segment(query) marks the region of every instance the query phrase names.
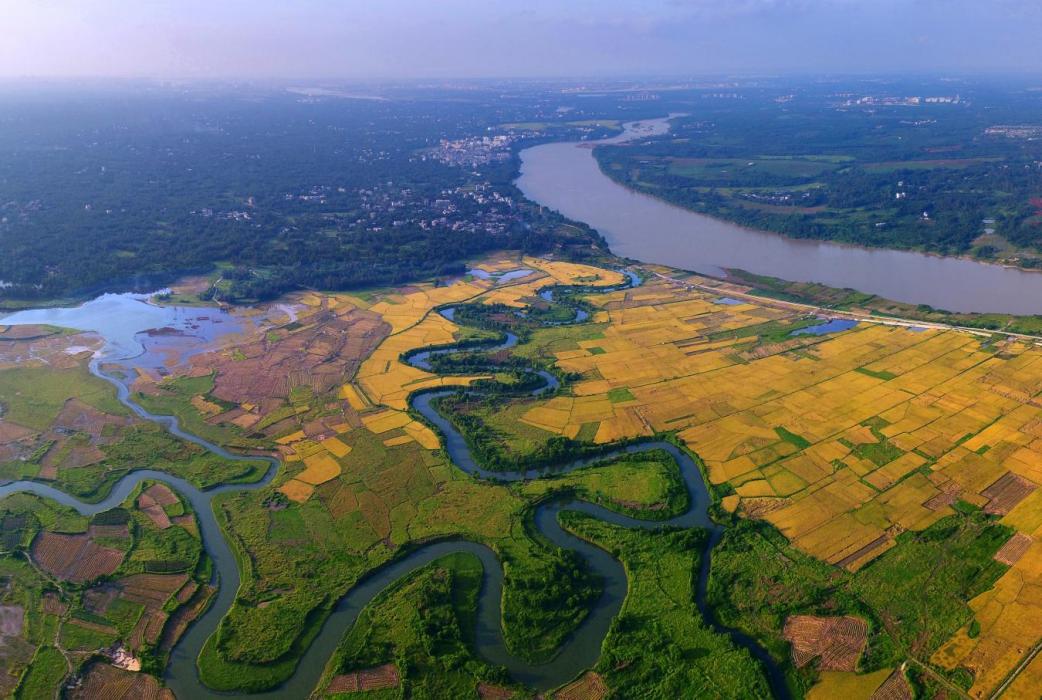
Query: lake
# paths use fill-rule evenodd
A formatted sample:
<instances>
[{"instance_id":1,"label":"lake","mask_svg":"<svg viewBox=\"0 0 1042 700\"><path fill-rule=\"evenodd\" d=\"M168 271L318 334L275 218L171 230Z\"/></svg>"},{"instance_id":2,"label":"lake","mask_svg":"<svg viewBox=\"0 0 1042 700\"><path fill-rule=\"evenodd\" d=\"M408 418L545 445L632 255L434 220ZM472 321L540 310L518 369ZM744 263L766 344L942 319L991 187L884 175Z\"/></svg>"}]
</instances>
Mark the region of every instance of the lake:
<instances>
[{"instance_id":1,"label":"lake","mask_svg":"<svg viewBox=\"0 0 1042 700\"><path fill-rule=\"evenodd\" d=\"M889 299L955 311L1030 314L1042 313L1042 273L1030 272L963 259L815 241L790 239L774 233L753 230L697 213L628 189L612 180L601 171L589 143L549 143L521 151L522 168L516 184L527 197L574 220L585 222L605 236L614 254L646 262L667 265L719 277L727 267L794 281L814 282L876 294ZM624 133L604 142L620 143L667 132L668 120L660 119L628 124Z\"/></svg>"},{"instance_id":2,"label":"lake","mask_svg":"<svg viewBox=\"0 0 1042 700\"><path fill-rule=\"evenodd\" d=\"M183 306L161 305L150 302L152 294L104 294L77 306L28 309L5 315L0 314L0 325L43 324L99 333L105 342L100 358L106 361L133 360L133 366L156 369L165 365L173 358L183 361L195 353L213 349L215 341L227 334L243 332L253 327L257 320L213 306ZM283 309L273 308L272 313L287 313Z\"/></svg>"}]
</instances>

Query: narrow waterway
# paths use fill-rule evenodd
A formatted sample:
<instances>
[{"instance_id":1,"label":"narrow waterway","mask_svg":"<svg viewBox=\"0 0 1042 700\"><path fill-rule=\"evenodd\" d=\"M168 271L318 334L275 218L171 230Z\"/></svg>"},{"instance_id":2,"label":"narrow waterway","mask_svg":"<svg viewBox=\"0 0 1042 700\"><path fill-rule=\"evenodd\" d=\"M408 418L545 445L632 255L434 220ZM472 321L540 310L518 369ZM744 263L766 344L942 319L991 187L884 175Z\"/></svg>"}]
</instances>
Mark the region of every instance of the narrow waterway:
<instances>
[{"instance_id":1,"label":"narrow waterway","mask_svg":"<svg viewBox=\"0 0 1042 700\"><path fill-rule=\"evenodd\" d=\"M602 172L594 156L592 142L541 144L521 151L522 169L517 185L528 198L571 219L584 222L604 235L615 255L720 276L722 268L736 268L793 281L822 283L837 288L851 288L899 301L964 312L1042 313L1042 274L968 260L908 252L787 238L773 233L750 229L694 212L619 185ZM603 143L623 143L663 134L669 129L667 119L629 123L624 133Z\"/></svg>"},{"instance_id":2,"label":"narrow waterway","mask_svg":"<svg viewBox=\"0 0 1042 700\"><path fill-rule=\"evenodd\" d=\"M292 677L274 690L245 697L282 698L307 698L314 690L332 654L363 608L392 582L447 554L462 552L473 554L481 561L484 572L477 613L476 652L489 662L506 667L513 678L540 690L557 687L597 663L604 638L626 599L627 579L623 566L606 552L564 531L556 518L562 510L575 510L624 527L649 529L665 526L704 528L708 534L695 587L695 602L708 623L761 661L773 693L782 699L789 696L781 673L765 651L754 640L718 624L705 599L711 551L723 532L707 515L710 498L700 470L691 457L670 443L656 441L631 445L552 469L555 474L566 473L618 455L658 449L667 451L676 462L689 497L686 512L666 521L647 521L625 516L600 506L570 498L549 500L536 507L533 516L536 529L554 544L578 553L589 569L603 580L603 591L593 608L551 661L544 664L530 664L510 653L503 638L501 615L504 572L496 554L485 545L459 539L447 539L422 545L369 573L339 601L299 663ZM90 515L118 506L143 480L157 480L169 485L188 498L199 520L204 546L212 559L218 591L211 606L188 630L175 647L163 679L179 698L227 698L230 694L212 691L200 682L196 665L199 654L233 603L241 579L236 560L214 516L213 498L221 493L257 489L270 483L280 465L275 459L265 458L269 467L262 481L249 485L230 485L202 491L182 479L150 469L136 470L121 479L102 502L84 503L50 486L34 481L19 481L0 485L0 498L17 492L33 492ZM508 482L540 477L541 471L491 472L480 468L459 431L433 407L438 398L453 393L447 389L413 395L411 405L441 433L447 454L456 467L478 478ZM237 455L182 429L175 417L153 415L134 402L122 378L102 371L100 358L91 362L91 372L115 385L119 400L141 418L160 424L170 432L229 460L254 460L258 457ZM533 393L556 390L558 381L551 373L539 371L543 383ZM431 352L416 353L408 360L418 367L430 368ZM513 334L506 334L501 342L491 344L486 350L507 349L519 341ZM639 284L639 277L629 272L629 284ZM453 348L443 348L434 353L460 352ZM452 308L441 312L452 319ZM576 313L575 323L586 319Z\"/></svg>"}]
</instances>

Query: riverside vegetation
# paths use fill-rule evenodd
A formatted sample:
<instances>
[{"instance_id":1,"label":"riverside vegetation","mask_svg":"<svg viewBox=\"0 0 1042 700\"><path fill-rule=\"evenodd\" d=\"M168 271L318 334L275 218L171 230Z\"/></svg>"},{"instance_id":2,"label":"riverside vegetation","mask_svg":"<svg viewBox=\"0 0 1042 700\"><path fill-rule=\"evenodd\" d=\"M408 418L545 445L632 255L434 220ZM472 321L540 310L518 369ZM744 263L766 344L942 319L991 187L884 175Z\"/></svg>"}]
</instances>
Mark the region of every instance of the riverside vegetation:
<instances>
[{"instance_id":1,"label":"riverside vegetation","mask_svg":"<svg viewBox=\"0 0 1042 700\"><path fill-rule=\"evenodd\" d=\"M1039 319L948 312L731 271L728 283L649 264L633 268L647 283L630 289L598 234L520 198L514 184L517 150L544 140L598 138L616 133L622 121L684 111L670 136L595 150L607 173L625 184L714 215L794 235L972 256L1027 267L1038 267L1037 140L1021 122L1038 107L1036 92L989 92L967 82L960 101L919 105L845 104L836 85L790 86L767 82L728 94L702 87L663 92L659 100L563 94L556 87L489 87L446 95L399 87L390 102L352 104L257 88L236 100L219 91L129 99L125 123L113 127L92 96L16 96L0 148L9 187L0 233L15 244L0 263L0 305L15 307L83 298L103 289L153 288L190 272L203 274L154 300L163 303L256 302L267 320L187 354L156 328L147 356L101 366L129 388L130 404L90 368L100 337L47 326L0 326L0 477L19 481L0 503L4 534L0 559L0 692L22 697L170 696L173 686L247 694L270 689L336 697L527 697L544 690L555 697L720 696L877 697L1038 696L1042 690L1039 517L1039 351L1029 339L863 322L827 327L824 307L1033 334ZM219 566L200 539L211 506L241 574L241 587L219 608L212 574ZM448 549L388 583L342 628L340 603L395 565L440 546ZM691 497L675 455L698 455L712 521L650 529L708 504ZM176 417L186 432L245 456L234 460L143 419L130 406ZM197 658L177 655L194 619L217 627ZM444 440L455 429L484 473L458 469ZM49 485L87 505L89 516L39 495L10 492ZM936 85L895 81L859 85L889 94L928 94ZM492 662L486 616L501 625L505 655ZM437 430L415 401L427 393L448 427ZM482 591L498 579L504 596L484 618ZM576 639L596 641L584 663L572 663ZM617 601L617 612L598 636L585 633ZM415 363L419 353L442 345L462 350ZM154 168L189 172L172 187ZM83 130L69 134L65 117L72 110ZM142 466L157 470L122 491ZM811 301L820 313L775 302ZM205 511L187 500L205 488ZM622 579L594 573L621 565ZM503 136L490 147L473 133ZM657 449L619 453L651 440ZM578 457L590 464L561 472Z\"/></svg>"},{"instance_id":2,"label":"riverside vegetation","mask_svg":"<svg viewBox=\"0 0 1042 700\"><path fill-rule=\"evenodd\" d=\"M537 293L550 286L606 286L622 282L616 272L534 258L503 258L481 263L491 273L523 267L534 272L506 283L477 279L354 295L305 293L294 297L298 319L194 356L168 377L145 371L133 381L134 398L240 449L275 448L284 464L268 487L216 496L216 512L239 557L244 585L199 662L204 682L231 690L270 687L290 675L335 601L368 571L429 539L458 535L490 546L504 564L503 633L511 652L534 661L547 660L588 615L602 585L572 552L547 543L530 525L531 510L551 494L571 493L639 518L668 519L688 506L673 460L654 450L546 478L501 485L473 479L451 466L435 433L409 409L408 396L418 390L474 384L473 392L448 393L438 405L464 433L475 455L506 455L486 465L553 464L630 440L668 434L703 457L716 519L727 526L713 552L706 594L714 619L706 621L693 603L705 536L697 530L629 531L576 512L561 514L563 528L612 552L626 569L630 589L591 672L575 683L628 696L698 686L735 698L764 682L762 667L710 624L721 621L760 642L787 677L789 692L799 696L842 675L881 686L907 658L935 670L899 677L908 688L991 687L1014 666L983 655L1000 643L1031 644L1022 627L988 607L1010 578L1032 575L1035 491L1019 431L1029 430L1032 347L1011 341L992 348L960 332L916 331L863 324L835 334L791 335L814 322L770 303L719 304L719 297L656 277L637 289L583 294L590 318L570 325L535 325L524 309L548 302ZM525 696L525 688L482 656L474 641L475 563L462 553L421 568L378 595L342 640L326 669L319 693L355 682L391 683L418 697L494 687ZM46 469L48 431L81 448L93 443L105 455L141 429L112 398L110 386L82 371L82 359L60 352L36 371L74 373L39 403L21 405L18 390L4 391L5 429L24 428L4 445L29 455L16 476L35 463ZM282 357L282 345L307 336L311 353L332 352L331 337L312 329L368 328L373 340L360 346L351 383L328 382L313 368L309 380L271 384L265 396L243 395L258 388L234 381L237 364ZM850 671L821 670L794 662L784 631L788 618L854 616L867 624L864 651ZM401 359L420 348L450 344L467 335L435 309L452 304L495 332L517 332L521 344L490 355L480 349L432 361L457 375L426 372ZM12 576L7 599L42 612L45 597L24 598L34 585L68 607L70 572L60 571L34 583ZM853 391L862 395L857 414L833 417L834 426L811 422L800 396L809 390L820 408ZM58 682L67 672L45 674L51 646L30 630L22 683ZM13 495L3 502L16 520L29 508L48 533L84 531L48 515L46 502ZM531 396L525 366L550 369L565 382L549 396ZM108 679L91 641L92 655L75 666L83 678ZM977 412L956 411L962 386L997 387L974 397ZM31 530L13 546L15 563L32 557L40 535ZM192 446L160 468L192 478ZM734 394L737 387L764 387L763 381L726 378L769 371L775 390ZM53 431L81 413L82 437ZM250 479L242 463L231 463L220 480ZM74 489L76 468L58 468L57 485ZM24 368L0 369L0 379L15 387ZM131 631L112 621L109 640L127 640ZM127 461L93 462L120 475ZM1029 616L1031 601L1014 595L1014 606ZM34 343L67 343L66 336L48 335ZM367 674L390 663L394 675Z\"/></svg>"}]
</instances>

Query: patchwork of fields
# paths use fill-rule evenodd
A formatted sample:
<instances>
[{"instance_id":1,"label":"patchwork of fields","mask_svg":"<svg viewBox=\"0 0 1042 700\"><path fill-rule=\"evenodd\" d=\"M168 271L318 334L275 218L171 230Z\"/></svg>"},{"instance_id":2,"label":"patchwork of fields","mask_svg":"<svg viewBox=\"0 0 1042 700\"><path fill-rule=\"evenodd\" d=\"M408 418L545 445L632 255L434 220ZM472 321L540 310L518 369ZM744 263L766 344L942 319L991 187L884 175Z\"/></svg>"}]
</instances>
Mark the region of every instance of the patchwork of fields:
<instances>
[{"instance_id":1,"label":"patchwork of fields","mask_svg":"<svg viewBox=\"0 0 1042 700\"><path fill-rule=\"evenodd\" d=\"M216 589L209 585L196 518L186 503L163 484L138 487L121 506L86 519L74 511L24 493L5 498L0 507L6 549L21 540L27 556L0 558L5 605L0 606L0 614L6 623L0 631L4 652L0 657L0 692L11 697L52 697L68 669L81 669L84 681L69 693L74 698L111 697L174 697L155 677L138 672L144 667L159 669L190 624L207 608Z\"/></svg>"},{"instance_id":2,"label":"patchwork of fields","mask_svg":"<svg viewBox=\"0 0 1042 700\"><path fill-rule=\"evenodd\" d=\"M349 432L352 426L363 427L382 441L385 448L415 443L428 450L439 449L439 438L426 426L406 413L408 398L415 391L446 386L463 386L489 375L443 377L402 362L402 354L425 347L451 344L460 338L460 327L435 311L448 305L471 301L488 304L498 303L520 308L536 297L538 289L555 284L569 285L587 281L603 285L618 284L626 279L620 274L565 262L525 259L531 273L514 284L499 285L496 280L475 277L446 286L417 286L370 298L344 295L312 300L312 306L336 308L338 317L352 312L374 314L390 327L390 333L361 364L353 381L338 388L348 420L341 422L323 421L316 432L305 427L275 440L287 462L303 461L308 469L279 487L283 494L296 501L306 501L317 486L341 474L341 464L349 468L352 461L370 457L365 455L349 457L350 448L333 435ZM515 269L518 261L503 260L482 265L485 271L494 274Z\"/></svg>"},{"instance_id":3,"label":"patchwork of fields","mask_svg":"<svg viewBox=\"0 0 1042 700\"><path fill-rule=\"evenodd\" d=\"M320 619L324 608L367 571L387 561L406 543L458 535L487 544L504 556L506 576L504 607L513 622L505 631L512 647L545 659L586 613L575 605L582 600L583 577L563 582L561 595L571 595L567 604L539 609L537 580L549 578L565 566L558 553L526 535L522 517L534 496L494 484L478 483L450 467L435 433L406 410L409 394L420 389L463 385L488 375L443 377L403 362L402 354L427 346L454 343L469 334L437 312L439 307L472 301L525 306L542 287L560 284L617 284L625 280L620 273L562 262L513 258L480 265L490 278L475 274L447 285L426 284L354 294L308 294L295 296L297 320L244 345L193 357L191 367L170 377L152 376L138 379L142 402L202 423L221 441L274 446L284 463L269 489L222 499L219 508L254 565L219 633L221 654L204 652L202 666L206 682L230 689L267 664L266 677L279 678L290 671L303 618ZM231 392L241 384L227 381L225 373L241 374L235 365L257 357L289 358L280 345L300 346L297 336L328 339L305 346L315 370L295 372L287 382L266 380L267 394ZM310 379L332 362L344 364L349 355L329 352L330 347L363 347L340 340L364 329L374 341L364 355L350 355L358 371L342 373L343 383L326 388ZM200 401L220 403L221 413L201 415ZM627 493L625 507L657 506ZM501 281L498 276L521 266L530 273ZM320 586L301 584L301 570L308 570ZM243 429L242 416L251 416L251 429ZM207 366L215 370L205 377L199 370Z\"/></svg>"},{"instance_id":4,"label":"patchwork of fields","mask_svg":"<svg viewBox=\"0 0 1042 700\"><path fill-rule=\"evenodd\" d=\"M648 267L654 274L640 287L585 296L594 309L589 323L533 330L514 354L552 365L570 380L554 396L483 408L500 439L536 444L559 435L580 444L603 444L669 432L700 457L725 510L768 522L802 552L854 575L896 545L902 532L918 532L971 505L1017 532L993 557L1006 569L994 586L968 601L974 618L921 662L973 672L972 697L987 697L1017 669L1007 697L1036 697L1042 690L1042 657L1027 657L1042 636L1042 404L1042 350L1024 341L864 322L836 333L794 333L822 322L782 304L743 302L712 291L712 281ZM305 619L320 619L324 606L405 545L434 537L461 536L488 544L504 557L507 639L545 656L582 618L581 611L539 611L535 590L566 564L527 536L523 516L532 501L555 489L573 488L595 500L637 510L665 508L670 477L667 463L619 463L609 470L511 488L472 480L452 469L433 430L408 410L409 395L420 389L465 385L490 375L444 376L404 363L403 353L473 337L437 310L459 304L495 305L503 319L538 302L538 290L554 285L616 286L625 278L617 272L557 261L506 258L481 264L484 272L445 285L423 284L359 294L296 294L291 321L190 359L169 375L143 370L134 381L135 396L152 411L175 413L189 429L227 445L277 451L285 464L270 487L251 494L231 494L216 502L222 518L251 567L218 636L219 654L207 649L201 663L207 682L235 684L242 673L268 665L272 682L291 670ZM77 470L104 463L102 474L121 474L138 451L114 465L104 461L116 429L122 437L134 423L84 371L77 341L40 328L55 352L38 376L18 367L34 339L13 338L0 359L1 380L12 395L45 376L63 384L37 401L10 401L0 446L12 461L50 442L35 462L17 461L19 474L75 485ZM31 546L42 568L65 580L86 582L119 568L122 555L110 540L59 531L41 534ZM173 493L150 489L137 503L144 526L166 529L178 521ZM866 637L861 619L851 618L851 642L823 680L839 688L857 668ZM206 484L218 472L190 448L170 449L170 468ZM800 661L838 654L821 646L817 618L805 617L786 627L805 646ZM51 552L95 552L94 569L69 572ZM887 669L871 677L873 689L889 683ZM602 684L599 676L589 676L571 690ZM521 264L530 274L499 279ZM96 671L87 684L115 681ZM224 480L256 478L226 470ZM302 566L319 585L301 583ZM549 617L524 620L524 609ZM569 600L582 601L577 582ZM149 447L164 439L148 432ZM355 678L345 666L337 679Z\"/></svg>"},{"instance_id":5,"label":"patchwork of fields","mask_svg":"<svg viewBox=\"0 0 1042 700\"><path fill-rule=\"evenodd\" d=\"M601 310L594 319L606 323L600 337L578 341L575 348L555 353L560 369L583 374L572 395L557 396L528 410L521 420L546 432L570 437L592 433L600 444L670 430L703 459L711 482L734 491L722 500L727 509L774 524L798 549L853 572L893 546L899 532L923 529L947 515L958 500L979 506L1022 534L1009 571L994 588L971 602L981 629L971 640L964 630L935 656L935 661L947 667L966 666L977 674L972 694L982 697L1012 669L1042 630L1042 544L1035 541L1042 530L1042 402L1042 351L1030 344L1002 341L987 346L980 337L962 333L867 324L834 335L788 335L801 324L792 312L764 305L730 303L679 282L657 280L639 288L590 298Z\"/></svg>"},{"instance_id":6,"label":"patchwork of fields","mask_svg":"<svg viewBox=\"0 0 1042 700\"><path fill-rule=\"evenodd\" d=\"M583 376L566 393L528 407L520 420L546 434L604 443L672 431L704 461L710 481L731 493L722 499L726 509L771 522L798 548L829 563L855 572L893 546L901 531L921 531L951 513L958 501L981 507L1018 531L1018 546L996 557L1011 567L994 588L970 602L980 631L964 629L932 659L947 668L967 667L976 674L972 694L982 698L1017 665L1042 623L1042 601L1032 595L1042 570L1042 546L1035 541L1042 529L1037 484L1042 482L1042 407L1034 398L1042 389L1042 352L1027 343L1001 340L991 343L965 333L862 323L846 333L790 335L809 322L790 310L768 304L738 303L687 285L685 281L652 280L640 288L587 297L599 309L592 318L599 332L576 328L570 348L567 331L557 331L556 367ZM341 390L353 406L365 410L363 425L382 436L384 426L427 447L426 429L400 412L414 389L468 382L431 375L398 360L403 351L452 342L459 328L431 310L447 304L470 302L525 306L550 279L544 278L489 290L487 282L476 280L439 289L421 289L368 306L393 326L392 335L363 363L355 381ZM564 284L590 273L526 259Z\"/></svg>"}]
</instances>

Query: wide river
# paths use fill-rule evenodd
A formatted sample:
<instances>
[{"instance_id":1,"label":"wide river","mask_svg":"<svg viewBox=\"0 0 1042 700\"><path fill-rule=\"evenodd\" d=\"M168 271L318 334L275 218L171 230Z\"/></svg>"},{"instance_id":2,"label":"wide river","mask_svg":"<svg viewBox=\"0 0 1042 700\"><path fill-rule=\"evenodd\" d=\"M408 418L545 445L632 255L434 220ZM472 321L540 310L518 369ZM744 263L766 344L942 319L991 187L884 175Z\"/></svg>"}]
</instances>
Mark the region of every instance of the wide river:
<instances>
[{"instance_id":1,"label":"wide river","mask_svg":"<svg viewBox=\"0 0 1042 700\"><path fill-rule=\"evenodd\" d=\"M736 268L793 281L816 282L839 288L852 288L894 300L954 311L1042 314L1042 274L962 259L814 241L790 239L777 234L749 229L691 211L617 184L601 171L589 143L549 143L521 151L522 168L517 185L529 199L600 231L617 255L719 276L722 268ZM668 133L668 120L660 119L627 124L625 133L600 143L621 143Z\"/></svg>"}]
</instances>

